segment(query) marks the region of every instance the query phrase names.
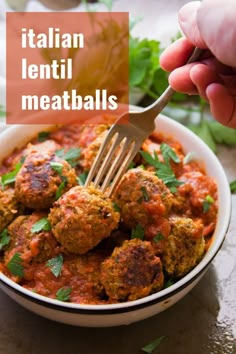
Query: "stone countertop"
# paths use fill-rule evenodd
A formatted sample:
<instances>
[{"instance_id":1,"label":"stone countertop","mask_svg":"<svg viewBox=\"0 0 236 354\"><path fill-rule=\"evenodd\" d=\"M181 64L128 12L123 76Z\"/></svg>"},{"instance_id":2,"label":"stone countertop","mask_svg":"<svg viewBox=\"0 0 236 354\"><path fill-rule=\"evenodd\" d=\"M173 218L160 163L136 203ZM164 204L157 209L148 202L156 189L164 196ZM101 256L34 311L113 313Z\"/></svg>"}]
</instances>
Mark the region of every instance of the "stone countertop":
<instances>
[{"instance_id":1,"label":"stone countertop","mask_svg":"<svg viewBox=\"0 0 236 354\"><path fill-rule=\"evenodd\" d=\"M226 239L221 249L207 272L195 288L179 302L164 312L146 320L127 326L108 328L89 328L75 327L54 322L40 317L21 307L0 291L0 354L72 354L76 353L87 354L137 354L142 353L141 348L157 337L165 336L156 353L161 354L236 354L236 304L235 300L236 290L236 195L232 195L233 203L231 223ZM235 179L236 173L236 148L221 147L218 156L225 168L229 180Z\"/></svg>"}]
</instances>

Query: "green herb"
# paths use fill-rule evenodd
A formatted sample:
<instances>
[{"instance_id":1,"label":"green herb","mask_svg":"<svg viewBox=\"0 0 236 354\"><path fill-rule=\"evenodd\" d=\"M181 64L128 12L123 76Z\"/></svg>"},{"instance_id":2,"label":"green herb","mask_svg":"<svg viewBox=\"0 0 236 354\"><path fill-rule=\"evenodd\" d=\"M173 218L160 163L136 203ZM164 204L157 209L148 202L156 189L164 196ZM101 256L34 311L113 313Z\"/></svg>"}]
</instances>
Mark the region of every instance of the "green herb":
<instances>
[{"instance_id":1,"label":"green herb","mask_svg":"<svg viewBox=\"0 0 236 354\"><path fill-rule=\"evenodd\" d=\"M65 288L61 288L57 291L56 295L56 299L62 301L69 301L70 299L70 295L72 290L71 287L63 287Z\"/></svg>"},{"instance_id":2,"label":"green herb","mask_svg":"<svg viewBox=\"0 0 236 354\"><path fill-rule=\"evenodd\" d=\"M37 139L39 142L43 142L49 138L50 134L50 132L48 132L42 131L44 132L40 132L38 135Z\"/></svg>"},{"instance_id":3,"label":"green herb","mask_svg":"<svg viewBox=\"0 0 236 354\"><path fill-rule=\"evenodd\" d=\"M121 211L121 209L118 205L117 203L113 202L112 205L113 203L113 207L114 211L119 212Z\"/></svg>"},{"instance_id":4,"label":"green herb","mask_svg":"<svg viewBox=\"0 0 236 354\"><path fill-rule=\"evenodd\" d=\"M180 159L175 152L168 144L164 143L163 142L160 146L160 149L161 151L165 162L168 164L171 158L174 162L179 163L180 163L181 160Z\"/></svg>"},{"instance_id":5,"label":"green herb","mask_svg":"<svg viewBox=\"0 0 236 354\"><path fill-rule=\"evenodd\" d=\"M132 229L131 235L131 239L137 238L142 240L144 239L145 231L144 233L144 228L139 224L138 223L135 227L135 228Z\"/></svg>"},{"instance_id":6,"label":"green herb","mask_svg":"<svg viewBox=\"0 0 236 354\"><path fill-rule=\"evenodd\" d=\"M82 186L85 185L85 184L88 174L87 170L86 172L81 173L77 178L78 184Z\"/></svg>"},{"instance_id":7,"label":"green herb","mask_svg":"<svg viewBox=\"0 0 236 354\"><path fill-rule=\"evenodd\" d=\"M24 275L24 267L23 269L21 254L19 253L15 253L11 259L7 264L7 267L12 274L16 276L23 277Z\"/></svg>"},{"instance_id":8,"label":"green herb","mask_svg":"<svg viewBox=\"0 0 236 354\"><path fill-rule=\"evenodd\" d=\"M62 175L63 165L64 164L60 164L62 163L52 161L51 163L50 161L50 164L53 170L55 170L60 176Z\"/></svg>"},{"instance_id":9,"label":"green herb","mask_svg":"<svg viewBox=\"0 0 236 354\"><path fill-rule=\"evenodd\" d=\"M164 284L164 288L167 288L173 285L174 283L175 282L171 279L168 279Z\"/></svg>"},{"instance_id":10,"label":"green herb","mask_svg":"<svg viewBox=\"0 0 236 354\"><path fill-rule=\"evenodd\" d=\"M235 180L231 182L230 183L230 189L233 194L236 190L236 180Z\"/></svg>"},{"instance_id":11,"label":"green herb","mask_svg":"<svg viewBox=\"0 0 236 354\"><path fill-rule=\"evenodd\" d=\"M0 117L5 117L6 115L6 111L5 113L4 109L2 105L0 105Z\"/></svg>"},{"instance_id":12,"label":"green herb","mask_svg":"<svg viewBox=\"0 0 236 354\"><path fill-rule=\"evenodd\" d=\"M32 226L31 231L33 233L37 233L41 231L50 231L51 229L51 225L48 219L46 217L41 219Z\"/></svg>"},{"instance_id":13,"label":"green herb","mask_svg":"<svg viewBox=\"0 0 236 354\"><path fill-rule=\"evenodd\" d=\"M159 241L163 240L165 238L161 232L159 232L153 239L153 240L155 243L159 243Z\"/></svg>"},{"instance_id":14,"label":"green herb","mask_svg":"<svg viewBox=\"0 0 236 354\"><path fill-rule=\"evenodd\" d=\"M193 160L195 159L196 155L196 153L194 152L189 152L184 158L183 160L183 164L187 164Z\"/></svg>"},{"instance_id":15,"label":"green herb","mask_svg":"<svg viewBox=\"0 0 236 354\"><path fill-rule=\"evenodd\" d=\"M4 247L4 246L8 245L10 241L10 237L8 233L8 231L6 228L1 232L0 237L0 252Z\"/></svg>"},{"instance_id":16,"label":"green herb","mask_svg":"<svg viewBox=\"0 0 236 354\"><path fill-rule=\"evenodd\" d=\"M73 167L77 165L77 161L80 156L81 152L81 149L79 148L70 148L66 153L64 149L57 150L56 153L57 156L65 160Z\"/></svg>"},{"instance_id":17,"label":"green herb","mask_svg":"<svg viewBox=\"0 0 236 354\"><path fill-rule=\"evenodd\" d=\"M210 127L209 126L209 122L205 120L201 120L203 121L199 124L197 125L189 125L189 128L197 135L210 147L213 152L215 152L217 151L216 144L211 133Z\"/></svg>"},{"instance_id":18,"label":"green herb","mask_svg":"<svg viewBox=\"0 0 236 354\"><path fill-rule=\"evenodd\" d=\"M63 266L63 257L62 255L58 255L58 256L47 261L46 266L50 268L53 274L57 277L61 274L62 264Z\"/></svg>"},{"instance_id":19,"label":"green herb","mask_svg":"<svg viewBox=\"0 0 236 354\"><path fill-rule=\"evenodd\" d=\"M161 342L164 338L164 336L160 336L162 337L159 337L154 340L142 348L142 351L149 354L152 354L160 344Z\"/></svg>"},{"instance_id":20,"label":"green herb","mask_svg":"<svg viewBox=\"0 0 236 354\"><path fill-rule=\"evenodd\" d=\"M62 196L63 192L64 189L66 185L66 181L64 181L66 180L62 181L57 190L56 193L55 199L57 200Z\"/></svg>"},{"instance_id":21,"label":"green herb","mask_svg":"<svg viewBox=\"0 0 236 354\"><path fill-rule=\"evenodd\" d=\"M108 11L111 11L113 6L113 0L98 0L99 3L103 4L107 7Z\"/></svg>"},{"instance_id":22,"label":"green herb","mask_svg":"<svg viewBox=\"0 0 236 354\"><path fill-rule=\"evenodd\" d=\"M203 212L206 213L209 211L211 204L215 203L214 202L214 199L209 195L208 194L203 202Z\"/></svg>"},{"instance_id":23,"label":"green herb","mask_svg":"<svg viewBox=\"0 0 236 354\"><path fill-rule=\"evenodd\" d=\"M17 175L19 171L22 166L22 162L21 164L20 162L16 164L14 170L6 174L1 176L1 185L3 189L6 185L7 185L15 182L16 178Z\"/></svg>"},{"instance_id":24,"label":"green herb","mask_svg":"<svg viewBox=\"0 0 236 354\"><path fill-rule=\"evenodd\" d=\"M147 190L145 186L142 186L141 189L143 197L142 197L144 201L149 201L150 199L149 195L148 194Z\"/></svg>"},{"instance_id":25,"label":"green herb","mask_svg":"<svg viewBox=\"0 0 236 354\"><path fill-rule=\"evenodd\" d=\"M153 157L150 153L143 151L140 152L140 153L146 162L156 168L155 174L165 183L172 193L175 193L177 189L176 187L182 184L183 184L183 182L176 179L175 175L168 161L167 152L165 156L166 156L167 162L164 163L159 161L158 155L155 151ZM169 157L169 152L168 155Z\"/></svg>"},{"instance_id":26,"label":"green herb","mask_svg":"<svg viewBox=\"0 0 236 354\"><path fill-rule=\"evenodd\" d=\"M229 128L215 121L208 122L208 123L210 131L215 142L220 144L235 145L236 143L236 130L232 128Z\"/></svg>"}]
</instances>

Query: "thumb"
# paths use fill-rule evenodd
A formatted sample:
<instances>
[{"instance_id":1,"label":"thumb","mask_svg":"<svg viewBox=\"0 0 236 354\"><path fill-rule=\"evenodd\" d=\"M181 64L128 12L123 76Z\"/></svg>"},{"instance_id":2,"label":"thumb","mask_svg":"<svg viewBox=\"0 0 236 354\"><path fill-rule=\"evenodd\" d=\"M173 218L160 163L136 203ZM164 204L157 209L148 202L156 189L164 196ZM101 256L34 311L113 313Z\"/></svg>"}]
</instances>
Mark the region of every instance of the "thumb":
<instances>
[{"instance_id":1,"label":"thumb","mask_svg":"<svg viewBox=\"0 0 236 354\"><path fill-rule=\"evenodd\" d=\"M205 48L207 47L203 39L202 38L198 28L197 21L197 13L200 7L201 3L200 1L196 1L188 3L180 9L178 17L180 26L183 32L192 44L200 48Z\"/></svg>"}]
</instances>

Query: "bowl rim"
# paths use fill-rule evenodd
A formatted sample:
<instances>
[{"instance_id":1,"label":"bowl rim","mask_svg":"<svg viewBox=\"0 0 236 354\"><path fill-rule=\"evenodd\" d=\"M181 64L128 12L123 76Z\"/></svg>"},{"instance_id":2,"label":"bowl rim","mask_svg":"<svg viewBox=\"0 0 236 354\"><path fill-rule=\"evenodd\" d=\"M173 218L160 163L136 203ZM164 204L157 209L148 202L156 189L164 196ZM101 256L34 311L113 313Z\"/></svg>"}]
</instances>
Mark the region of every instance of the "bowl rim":
<instances>
[{"instance_id":1,"label":"bowl rim","mask_svg":"<svg viewBox=\"0 0 236 354\"><path fill-rule=\"evenodd\" d=\"M122 303L100 305L69 303L71 302L64 302L35 293L27 289L16 283L2 273L0 271L0 286L6 287L10 290L31 301L47 307L67 312L86 314L110 314L127 312L132 311L159 303L169 298L178 293L203 274L220 249L224 241L229 226L231 214L231 194L229 184L223 168L217 157L201 139L191 131L178 122L161 114L158 116L157 123L160 121L165 125L170 126L184 134L187 134L192 141L204 150L207 151L208 156L212 160L218 171L221 181L220 185L217 187L224 191L224 198L227 202L224 207L224 211L221 215L220 224L218 218L217 227L218 237L214 239L214 241L200 262L187 274L185 276L169 287L163 289L156 293L147 296L137 300L129 301ZM16 125L8 128L6 131L2 132L0 136L5 138L21 128L21 125ZM166 127L162 129L166 132Z\"/></svg>"}]
</instances>

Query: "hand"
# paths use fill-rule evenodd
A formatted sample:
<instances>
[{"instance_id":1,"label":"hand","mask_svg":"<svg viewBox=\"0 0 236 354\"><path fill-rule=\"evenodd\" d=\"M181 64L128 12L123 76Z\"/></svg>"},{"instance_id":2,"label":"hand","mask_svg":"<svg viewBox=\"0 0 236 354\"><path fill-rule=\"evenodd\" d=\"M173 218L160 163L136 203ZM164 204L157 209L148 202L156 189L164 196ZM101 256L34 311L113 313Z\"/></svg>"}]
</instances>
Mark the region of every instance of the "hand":
<instances>
[{"instance_id":1,"label":"hand","mask_svg":"<svg viewBox=\"0 0 236 354\"><path fill-rule=\"evenodd\" d=\"M160 63L163 69L167 71L171 71L169 78L170 85L177 91L189 94L198 94L209 102L212 114L218 121L227 126L236 128L236 25L236 5L235 0L203 0L203 2L197 1L189 3L182 8L179 13L179 23L186 37L180 39L174 43L164 51L160 59ZM185 65L195 46L206 49L206 53L199 62Z\"/></svg>"}]
</instances>

